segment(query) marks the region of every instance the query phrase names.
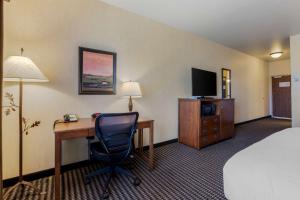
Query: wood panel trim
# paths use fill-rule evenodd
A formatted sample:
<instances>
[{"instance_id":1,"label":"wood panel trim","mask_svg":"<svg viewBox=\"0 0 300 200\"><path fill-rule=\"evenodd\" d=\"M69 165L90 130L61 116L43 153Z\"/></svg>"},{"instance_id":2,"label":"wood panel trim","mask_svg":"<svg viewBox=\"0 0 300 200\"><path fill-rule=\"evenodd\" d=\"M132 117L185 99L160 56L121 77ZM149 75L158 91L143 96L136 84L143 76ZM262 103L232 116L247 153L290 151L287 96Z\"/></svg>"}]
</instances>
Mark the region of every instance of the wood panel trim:
<instances>
[{"instance_id":1,"label":"wood panel trim","mask_svg":"<svg viewBox=\"0 0 300 200\"><path fill-rule=\"evenodd\" d=\"M257 118L250 120L245 121L233 124L236 126L239 126L245 124L257 121L264 119L267 119L273 117L271 115L267 115L267 116Z\"/></svg>"}]
</instances>

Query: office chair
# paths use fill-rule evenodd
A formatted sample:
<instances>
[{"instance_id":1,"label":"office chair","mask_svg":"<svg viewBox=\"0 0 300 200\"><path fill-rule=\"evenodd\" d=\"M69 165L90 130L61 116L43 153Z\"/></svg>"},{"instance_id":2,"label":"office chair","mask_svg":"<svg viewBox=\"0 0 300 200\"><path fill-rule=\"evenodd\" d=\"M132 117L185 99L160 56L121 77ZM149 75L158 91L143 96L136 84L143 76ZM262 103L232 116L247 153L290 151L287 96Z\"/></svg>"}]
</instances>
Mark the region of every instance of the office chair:
<instances>
[{"instance_id":1,"label":"office chair","mask_svg":"<svg viewBox=\"0 0 300 200\"><path fill-rule=\"evenodd\" d=\"M85 178L85 183L88 184L91 182L91 178L95 176L105 174L109 174L109 176L105 183L101 199L107 199L109 196L108 186L109 186L112 176L118 174L122 174L127 176L133 179L133 185L138 186L141 182L141 180L130 172L130 171L119 166L129 157L133 147L132 139L136 131L137 122L139 114L136 112L131 112L129 113L103 114L98 116L95 121L95 125L96 135L100 142L98 143L94 143L90 145L91 151L91 159L101 161L107 163L108 167L103 168L89 174Z\"/></svg>"}]
</instances>

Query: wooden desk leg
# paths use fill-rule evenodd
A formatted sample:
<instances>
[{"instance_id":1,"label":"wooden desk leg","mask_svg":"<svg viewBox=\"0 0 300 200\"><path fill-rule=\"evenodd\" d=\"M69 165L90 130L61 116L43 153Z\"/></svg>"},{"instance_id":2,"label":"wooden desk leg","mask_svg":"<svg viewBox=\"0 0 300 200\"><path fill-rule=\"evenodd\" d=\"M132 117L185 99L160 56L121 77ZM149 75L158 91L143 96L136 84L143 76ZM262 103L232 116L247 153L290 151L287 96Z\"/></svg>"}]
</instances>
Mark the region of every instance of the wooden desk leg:
<instances>
[{"instance_id":1,"label":"wooden desk leg","mask_svg":"<svg viewBox=\"0 0 300 200\"><path fill-rule=\"evenodd\" d=\"M139 154L141 151L141 129L138 129L138 149L137 147Z\"/></svg>"},{"instance_id":2,"label":"wooden desk leg","mask_svg":"<svg viewBox=\"0 0 300 200\"><path fill-rule=\"evenodd\" d=\"M61 149L62 143L61 145L61 140L56 134L55 136L55 200L60 200L61 198L61 189L60 185L61 167Z\"/></svg>"},{"instance_id":3,"label":"wooden desk leg","mask_svg":"<svg viewBox=\"0 0 300 200\"><path fill-rule=\"evenodd\" d=\"M141 138L141 141L140 152L143 153L143 129L141 129L141 136L140 134Z\"/></svg>"},{"instance_id":4,"label":"wooden desk leg","mask_svg":"<svg viewBox=\"0 0 300 200\"><path fill-rule=\"evenodd\" d=\"M154 136L153 131L154 133L154 126L152 121L149 128L149 161L150 169L154 169Z\"/></svg>"}]
</instances>

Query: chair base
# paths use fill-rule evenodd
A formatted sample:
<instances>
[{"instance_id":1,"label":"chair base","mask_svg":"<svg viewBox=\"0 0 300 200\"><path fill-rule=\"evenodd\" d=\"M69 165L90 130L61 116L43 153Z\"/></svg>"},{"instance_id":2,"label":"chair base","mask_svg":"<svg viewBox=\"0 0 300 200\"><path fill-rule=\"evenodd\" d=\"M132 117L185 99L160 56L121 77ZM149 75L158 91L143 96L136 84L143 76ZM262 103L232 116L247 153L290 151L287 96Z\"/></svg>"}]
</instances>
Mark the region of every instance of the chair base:
<instances>
[{"instance_id":1,"label":"chair base","mask_svg":"<svg viewBox=\"0 0 300 200\"><path fill-rule=\"evenodd\" d=\"M105 174L109 174L109 176L105 183L103 190L104 191L102 195L101 194L101 199L108 199L109 197L109 193L108 188L112 178L114 176L117 174L122 174L133 179L133 185L137 186L140 185L141 181L139 178L134 175L128 170L125 169L118 166L110 166L98 170L87 175L86 174L85 180L85 184L87 184L91 183L91 178L95 177L96 176Z\"/></svg>"}]
</instances>

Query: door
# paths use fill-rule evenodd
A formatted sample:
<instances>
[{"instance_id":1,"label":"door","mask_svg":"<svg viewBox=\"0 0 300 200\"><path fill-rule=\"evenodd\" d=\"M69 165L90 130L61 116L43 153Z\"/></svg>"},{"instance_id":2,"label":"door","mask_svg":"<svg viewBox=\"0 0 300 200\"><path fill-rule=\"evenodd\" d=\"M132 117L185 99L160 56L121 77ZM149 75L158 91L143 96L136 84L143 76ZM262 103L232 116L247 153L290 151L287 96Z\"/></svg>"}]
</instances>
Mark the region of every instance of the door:
<instances>
[{"instance_id":1,"label":"door","mask_svg":"<svg viewBox=\"0 0 300 200\"><path fill-rule=\"evenodd\" d=\"M291 76L289 75L287 76L280 76L272 77L272 90L273 108L273 117L286 118L291 118Z\"/></svg>"},{"instance_id":2,"label":"door","mask_svg":"<svg viewBox=\"0 0 300 200\"><path fill-rule=\"evenodd\" d=\"M221 132L221 140L229 138L234 136L234 101L235 100L231 99L224 100L221 100L220 110L220 114L221 120L220 118Z\"/></svg>"}]
</instances>

